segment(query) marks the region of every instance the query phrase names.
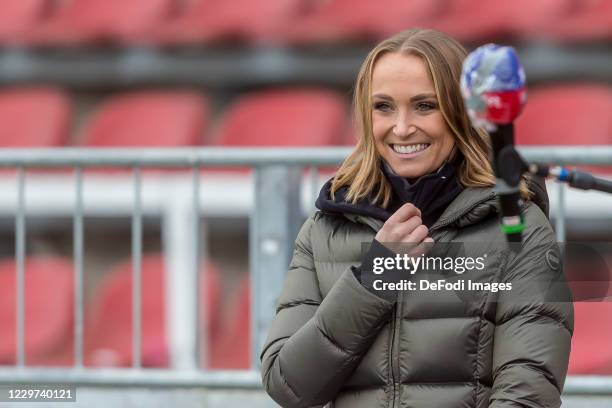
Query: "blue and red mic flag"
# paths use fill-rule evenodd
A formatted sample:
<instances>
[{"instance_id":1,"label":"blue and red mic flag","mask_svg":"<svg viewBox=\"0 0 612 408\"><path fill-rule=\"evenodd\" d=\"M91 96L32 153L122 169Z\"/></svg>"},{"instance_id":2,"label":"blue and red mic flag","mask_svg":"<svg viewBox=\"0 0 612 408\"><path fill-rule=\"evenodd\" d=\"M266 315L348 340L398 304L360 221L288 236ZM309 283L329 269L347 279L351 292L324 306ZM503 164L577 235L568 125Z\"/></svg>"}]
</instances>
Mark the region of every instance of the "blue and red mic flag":
<instances>
[{"instance_id":1,"label":"blue and red mic flag","mask_svg":"<svg viewBox=\"0 0 612 408\"><path fill-rule=\"evenodd\" d=\"M511 124L520 113L526 101L525 74L515 50L511 47L488 44L478 48L468 55L464 63L461 79L461 88L472 123L475 127L484 127L490 131L495 130L498 125Z\"/></svg>"}]
</instances>

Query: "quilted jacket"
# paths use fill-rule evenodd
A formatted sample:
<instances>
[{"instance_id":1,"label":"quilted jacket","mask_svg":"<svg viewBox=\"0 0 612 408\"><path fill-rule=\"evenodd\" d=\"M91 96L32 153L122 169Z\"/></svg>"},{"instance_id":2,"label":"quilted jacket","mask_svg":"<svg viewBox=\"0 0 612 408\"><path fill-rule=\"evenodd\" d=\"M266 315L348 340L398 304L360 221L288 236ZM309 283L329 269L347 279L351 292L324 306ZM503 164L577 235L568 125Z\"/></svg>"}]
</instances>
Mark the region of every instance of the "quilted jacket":
<instances>
[{"instance_id":1,"label":"quilted jacket","mask_svg":"<svg viewBox=\"0 0 612 408\"><path fill-rule=\"evenodd\" d=\"M554 234L541 203L528 201L522 207L526 225L521 251L508 251L499 227L497 198L492 188L465 188L450 204L430 229L430 235L437 242L473 242L466 256L488 255L487 267L479 277L484 281L513 283L512 291L478 292L472 302L454 301L438 302L411 292L400 292L398 302L389 302L364 287L351 270L361 263L361 244L371 242L383 223L380 219L353 213L347 208L340 212L317 212L307 219L297 236L293 256L267 340L261 352L263 385L270 396L283 407L329 406L338 408L415 407L558 407L567 369L573 328L573 307L571 301L549 301L543 291L533 289L541 283L559 278L563 273Z\"/></svg>"}]
</instances>

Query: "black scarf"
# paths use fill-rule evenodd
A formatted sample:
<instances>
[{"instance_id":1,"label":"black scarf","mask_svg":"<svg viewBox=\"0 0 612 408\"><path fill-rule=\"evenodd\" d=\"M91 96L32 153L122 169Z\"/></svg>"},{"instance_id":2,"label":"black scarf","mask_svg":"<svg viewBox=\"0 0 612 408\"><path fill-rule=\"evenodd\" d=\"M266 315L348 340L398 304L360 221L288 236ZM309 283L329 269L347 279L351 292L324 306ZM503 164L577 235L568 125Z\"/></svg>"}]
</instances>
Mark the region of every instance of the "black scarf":
<instances>
[{"instance_id":1,"label":"black scarf","mask_svg":"<svg viewBox=\"0 0 612 408\"><path fill-rule=\"evenodd\" d=\"M383 161L381 165L381 169L391 185L393 194L388 207L384 208L374 204L370 199L363 199L356 203L350 203L345 200L348 186L343 186L336 191L335 200L331 199L330 194L331 180L325 183L321 190L315 206L325 212L349 213L365 215L385 221L400 207L407 202L411 202L421 210L423 223L429 228L436 222L446 208L464 188L459 184L457 176L460 160L446 161L436 172L422 176L412 183L394 173L390 167Z\"/></svg>"},{"instance_id":2,"label":"black scarf","mask_svg":"<svg viewBox=\"0 0 612 408\"><path fill-rule=\"evenodd\" d=\"M457 196L463 189L458 180L457 174L458 170L458 161L445 161L439 169L434 173L427 174L422 176L412 183L407 179L397 175L387 163L383 160L381 168L392 187L393 193L393 197L388 209L392 213L408 201L421 210L423 223L429 228L436 222L446 208Z\"/></svg>"}]
</instances>

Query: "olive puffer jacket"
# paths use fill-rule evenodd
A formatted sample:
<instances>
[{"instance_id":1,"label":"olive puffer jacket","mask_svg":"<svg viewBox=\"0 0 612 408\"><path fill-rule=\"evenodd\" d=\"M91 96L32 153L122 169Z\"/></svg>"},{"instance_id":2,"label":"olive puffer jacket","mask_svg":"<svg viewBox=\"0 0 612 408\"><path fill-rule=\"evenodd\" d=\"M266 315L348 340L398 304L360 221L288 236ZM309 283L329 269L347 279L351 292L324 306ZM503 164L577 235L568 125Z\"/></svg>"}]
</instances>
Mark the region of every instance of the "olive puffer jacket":
<instances>
[{"instance_id":1,"label":"olive puffer jacket","mask_svg":"<svg viewBox=\"0 0 612 408\"><path fill-rule=\"evenodd\" d=\"M526 224L522 249L517 253L502 249L505 238L499 228L497 200L493 188L466 188L453 200L430 230L430 235L438 242L479 242L478 252L466 256L488 255L487 268L481 272L483 281L513 283L513 290L508 292L481 292L473 303L429 302L409 292L400 292L400 301L392 303L366 289L357 279L351 268L361 263L361 243L371 242L384 222L378 219L348 212L339 213L317 212L305 222L296 239L293 257L267 340L261 353L263 385L270 396L283 407L329 406L338 408L379 407L558 407L567 369L573 325L572 302L549 302L541 291L529 290L542 281L549 281L563 274L558 245L548 219L538 204L529 200L522 208ZM509 298L517 293L529 294L520 303Z\"/></svg>"}]
</instances>

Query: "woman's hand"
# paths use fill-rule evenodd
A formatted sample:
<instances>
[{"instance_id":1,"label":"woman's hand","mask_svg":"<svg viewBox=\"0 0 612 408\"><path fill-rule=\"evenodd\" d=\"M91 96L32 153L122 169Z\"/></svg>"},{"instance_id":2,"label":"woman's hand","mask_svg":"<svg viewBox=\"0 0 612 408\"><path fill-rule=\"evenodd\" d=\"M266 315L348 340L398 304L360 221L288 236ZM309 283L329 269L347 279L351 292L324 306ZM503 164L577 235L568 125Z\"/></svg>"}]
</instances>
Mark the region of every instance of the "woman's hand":
<instances>
[{"instance_id":1,"label":"woman's hand","mask_svg":"<svg viewBox=\"0 0 612 408\"><path fill-rule=\"evenodd\" d=\"M401 245L404 250L400 251L395 248L388 248L396 252L406 252L406 248L410 249L415 248L418 254L424 248L427 243L431 244L435 241L428 236L429 230L422 222L421 215L421 211L411 203L407 203L402 206L393 214L389 218L375 236L375 239L389 247L389 244L396 244L400 243L413 245ZM396 248L399 245L391 245ZM408 250L412 253L414 251Z\"/></svg>"}]
</instances>

